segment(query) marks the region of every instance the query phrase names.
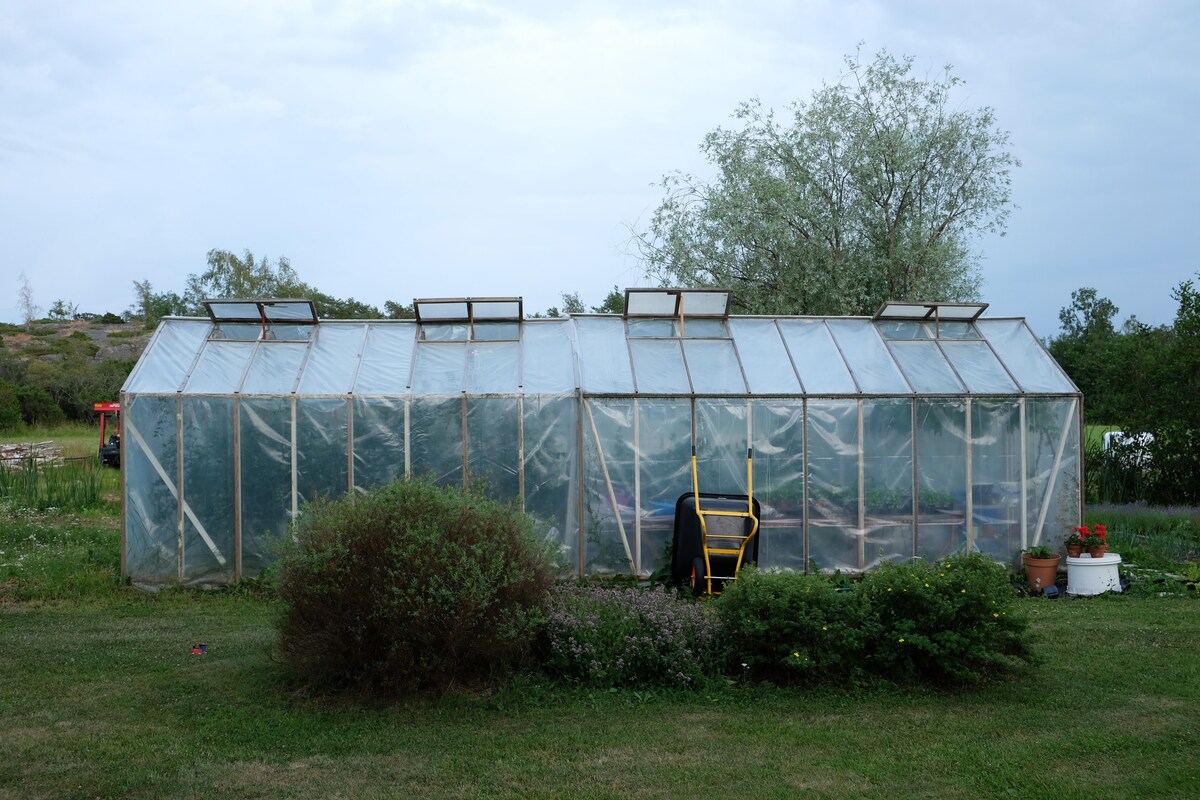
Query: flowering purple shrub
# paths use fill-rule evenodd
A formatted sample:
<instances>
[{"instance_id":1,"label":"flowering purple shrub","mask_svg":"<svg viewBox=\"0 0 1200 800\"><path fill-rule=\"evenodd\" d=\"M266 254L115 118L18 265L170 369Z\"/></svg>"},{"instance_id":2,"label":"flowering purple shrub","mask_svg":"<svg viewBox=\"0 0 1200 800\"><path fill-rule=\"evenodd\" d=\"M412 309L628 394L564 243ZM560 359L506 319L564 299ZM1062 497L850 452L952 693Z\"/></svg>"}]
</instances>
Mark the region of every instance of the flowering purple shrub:
<instances>
[{"instance_id":1,"label":"flowering purple shrub","mask_svg":"<svg viewBox=\"0 0 1200 800\"><path fill-rule=\"evenodd\" d=\"M720 674L725 662L725 639L719 618L703 605L663 590L570 585L560 585L552 591L544 634L544 668L555 677L575 683L600 687L657 686L694 687Z\"/></svg>"}]
</instances>

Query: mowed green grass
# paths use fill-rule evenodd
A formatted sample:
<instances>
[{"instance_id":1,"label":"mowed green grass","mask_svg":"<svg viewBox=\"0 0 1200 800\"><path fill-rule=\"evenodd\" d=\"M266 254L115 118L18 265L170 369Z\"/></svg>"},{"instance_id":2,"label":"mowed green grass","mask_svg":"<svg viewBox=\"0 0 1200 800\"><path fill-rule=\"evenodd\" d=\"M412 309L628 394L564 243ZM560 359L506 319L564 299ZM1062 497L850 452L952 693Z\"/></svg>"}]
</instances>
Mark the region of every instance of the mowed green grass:
<instances>
[{"instance_id":1,"label":"mowed green grass","mask_svg":"<svg viewBox=\"0 0 1200 800\"><path fill-rule=\"evenodd\" d=\"M942 797L1192 798L1200 795L1200 603L1192 597L1156 597L1151 586L1122 597L1019 602L1032 618L1041 665L1012 680L968 691L833 688L806 692L736 684L695 694L600 692L555 687L530 676L503 690L385 706L310 697L296 690L273 656L275 602L246 592L139 592L121 587L116 568L118 534L114 506L76 515L3 508L0 526L0 798L433 797L714 797ZM95 428L67 437L94 454ZM191 656L191 645L207 642L208 655ZM58 429L28 440L63 439Z\"/></svg>"},{"instance_id":2,"label":"mowed green grass","mask_svg":"<svg viewBox=\"0 0 1200 800\"><path fill-rule=\"evenodd\" d=\"M274 604L253 595L170 592L148 596L129 590L89 603L0 603L0 798L116 797L458 797L779 797L1065 797L1069 798L1196 797L1200 780L1200 604L1188 597L1125 597L1021 602L1033 622L1042 666L1012 680L969 691L834 689L807 692L738 685L689 696L557 689L531 678L499 692L385 706L310 698L294 690L272 655ZM204 641L209 654L193 657L190 645Z\"/></svg>"},{"instance_id":3,"label":"mowed green grass","mask_svg":"<svg viewBox=\"0 0 1200 800\"><path fill-rule=\"evenodd\" d=\"M1103 445L1103 440L1104 434L1113 431L1119 431L1122 427L1115 425L1086 424L1084 433L1085 447L1092 448L1101 448Z\"/></svg>"}]
</instances>

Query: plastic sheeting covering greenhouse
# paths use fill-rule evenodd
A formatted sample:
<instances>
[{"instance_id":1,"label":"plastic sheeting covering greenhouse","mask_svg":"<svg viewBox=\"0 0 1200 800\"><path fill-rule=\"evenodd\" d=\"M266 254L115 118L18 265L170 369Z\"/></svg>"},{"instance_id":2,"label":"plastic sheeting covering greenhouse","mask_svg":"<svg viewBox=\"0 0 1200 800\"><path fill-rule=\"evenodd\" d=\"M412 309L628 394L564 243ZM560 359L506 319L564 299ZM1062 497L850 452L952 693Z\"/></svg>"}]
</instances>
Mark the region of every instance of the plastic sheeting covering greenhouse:
<instances>
[{"instance_id":1,"label":"plastic sheeting covering greenhouse","mask_svg":"<svg viewBox=\"0 0 1200 800\"><path fill-rule=\"evenodd\" d=\"M729 293L708 290L628 290L626 314L523 320L519 298L416 301L416 321L318 321L308 301L208 301L210 317L163 320L122 391L124 499L123 571L136 585L222 585L255 575L272 560L273 544L312 499L368 490L407 475L428 474L441 484L474 484L530 513L572 573L648 575L668 563L676 500L692 489L690 455L696 446L700 492L746 494L746 451L753 451L753 490L762 510L759 566L767 568L858 572L887 561L979 550L1007 564L1026 546L1059 542L1081 514L1081 396L1021 318L981 318L982 304L888 304L874 317L728 317Z\"/></svg>"}]
</instances>

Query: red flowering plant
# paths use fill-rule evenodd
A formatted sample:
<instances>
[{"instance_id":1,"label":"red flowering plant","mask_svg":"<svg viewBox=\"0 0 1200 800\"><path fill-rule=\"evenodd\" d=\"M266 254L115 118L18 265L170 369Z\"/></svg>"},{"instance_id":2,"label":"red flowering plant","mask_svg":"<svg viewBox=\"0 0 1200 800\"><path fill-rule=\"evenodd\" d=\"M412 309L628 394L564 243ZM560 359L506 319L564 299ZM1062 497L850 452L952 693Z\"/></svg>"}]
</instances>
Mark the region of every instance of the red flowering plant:
<instances>
[{"instance_id":1,"label":"red flowering plant","mask_svg":"<svg viewBox=\"0 0 1200 800\"><path fill-rule=\"evenodd\" d=\"M1065 542L1066 546L1071 547L1077 546L1082 547L1084 544L1084 537L1090 534L1089 528L1084 526L1074 528L1072 532L1066 538Z\"/></svg>"},{"instance_id":2,"label":"red flowering plant","mask_svg":"<svg viewBox=\"0 0 1200 800\"><path fill-rule=\"evenodd\" d=\"M1107 546L1107 534L1106 525L1097 523L1089 528L1087 525L1075 528L1075 532L1072 536L1068 538L1068 544L1075 544L1071 539L1078 536L1083 547L1088 548L1099 546Z\"/></svg>"}]
</instances>

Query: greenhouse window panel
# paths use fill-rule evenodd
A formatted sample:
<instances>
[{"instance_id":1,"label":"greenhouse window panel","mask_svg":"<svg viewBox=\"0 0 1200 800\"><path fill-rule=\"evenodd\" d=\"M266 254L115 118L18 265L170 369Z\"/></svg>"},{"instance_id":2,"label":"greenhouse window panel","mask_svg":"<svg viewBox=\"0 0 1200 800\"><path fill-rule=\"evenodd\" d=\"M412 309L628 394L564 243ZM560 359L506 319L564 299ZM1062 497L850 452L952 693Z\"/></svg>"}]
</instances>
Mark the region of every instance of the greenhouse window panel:
<instances>
[{"instance_id":1,"label":"greenhouse window panel","mask_svg":"<svg viewBox=\"0 0 1200 800\"><path fill-rule=\"evenodd\" d=\"M121 391L133 393L176 392L185 380L192 365L198 357L212 327L209 322L194 319L164 321L149 343L138 363L128 377Z\"/></svg>"},{"instance_id":2,"label":"greenhouse window panel","mask_svg":"<svg viewBox=\"0 0 1200 800\"><path fill-rule=\"evenodd\" d=\"M866 393L891 394L907 394L913 391L894 361L885 344L873 325L863 320L845 319L827 320L828 329L833 333L835 341L859 388Z\"/></svg>"},{"instance_id":3,"label":"greenhouse window panel","mask_svg":"<svg viewBox=\"0 0 1200 800\"><path fill-rule=\"evenodd\" d=\"M193 394L202 393L234 393L239 390L251 356L256 345L252 342L225 342L218 344L208 343L190 372L183 391Z\"/></svg>"},{"instance_id":4,"label":"greenhouse window panel","mask_svg":"<svg viewBox=\"0 0 1200 800\"><path fill-rule=\"evenodd\" d=\"M301 299L207 299L202 302L213 323L232 322L258 322L262 323L283 322L317 324L318 319L313 301Z\"/></svg>"},{"instance_id":5,"label":"greenhouse window panel","mask_svg":"<svg viewBox=\"0 0 1200 800\"><path fill-rule=\"evenodd\" d=\"M415 325L380 323L370 325L362 352L353 390L355 394L402 394L407 391L414 354Z\"/></svg>"},{"instance_id":6,"label":"greenhouse window panel","mask_svg":"<svg viewBox=\"0 0 1200 800\"><path fill-rule=\"evenodd\" d=\"M519 297L506 298L456 298L416 299L413 305L420 330L420 341L517 341L520 336L520 325L523 313L523 300Z\"/></svg>"},{"instance_id":7,"label":"greenhouse window panel","mask_svg":"<svg viewBox=\"0 0 1200 800\"><path fill-rule=\"evenodd\" d=\"M676 341L652 340L634 340L629 343L629 349L632 355L637 393L687 395L693 391L680 343Z\"/></svg>"},{"instance_id":8,"label":"greenhouse window panel","mask_svg":"<svg viewBox=\"0 0 1200 800\"><path fill-rule=\"evenodd\" d=\"M888 301L883 304L873 317L874 321L887 320L944 320L973 321L979 317L989 305L984 303L918 302Z\"/></svg>"},{"instance_id":9,"label":"greenhouse window panel","mask_svg":"<svg viewBox=\"0 0 1200 800\"><path fill-rule=\"evenodd\" d=\"M418 323L439 322L508 321L519 322L523 316L523 300L519 297L497 297L495 298L438 298L414 299L413 305Z\"/></svg>"},{"instance_id":10,"label":"greenhouse window panel","mask_svg":"<svg viewBox=\"0 0 1200 800\"><path fill-rule=\"evenodd\" d=\"M730 323L739 360L751 394L782 394L799 395L803 393L802 387L793 369L791 359L774 320L770 319L733 319Z\"/></svg>"},{"instance_id":11,"label":"greenhouse window panel","mask_svg":"<svg viewBox=\"0 0 1200 800\"><path fill-rule=\"evenodd\" d=\"M724 289L626 289L625 300L625 317L716 317L723 318L728 316L732 292Z\"/></svg>"},{"instance_id":12,"label":"greenhouse window panel","mask_svg":"<svg viewBox=\"0 0 1200 800\"><path fill-rule=\"evenodd\" d=\"M832 335L823 320L782 319L778 319L778 326L806 392L810 394L856 394L860 392Z\"/></svg>"},{"instance_id":13,"label":"greenhouse window panel","mask_svg":"<svg viewBox=\"0 0 1200 800\"><path fill-rule=\"evenodd\" d=\"M1037 392L1075 394L1078 390L1022 320L988 320L979 322L982 331L998 358L1017 378L1026 392Z\"/></svg>"},{"instance_id":14,"label":"greenhouse window panel","mask_svg":"<svg viewBox=\"0 0 1200 800\"><path fill-rule=\"evenodd\" d=\"M916 393L926 394L960 394L964 392L964 387L936 343L927 341L896 341L888 344L893 356Z\"/></svg>"},{"instance_id":15,"label":"greenhouse window panel","mask_svg":"<svg viewBox=\"0 0 1200 800\"><path fill-rule=\"evenodd\" d=\"M984 342L957 341L939 343L952 366L965 385L968 392L975 394L1017 394L1022 392L988 345Z\"/></svg>"},{"instance_id":16,"label":"greenhouse window panel","mask_svg":"<svg viewBox=\"0 0 1200 800\"><path fill-rule=\"evenodd\" d=\"M289 393L296 383L306 352L303 348L262 345L257 348L242 382L240 394L278 395Z\"/></svg>"},{"instance_id":17,"label":"greenhouse window panel","mask_svg":"<svg viewBox=\"0 0 1200 800\"><path fill-rule=\"evenodd\" d=\"M309 340L318 321L313 303L308 300L296 299L286 300L264 299L207 299L203 304L213 324L209 339L213 341L252 341L305 342Z\"/></svg>"}]
</instances>

